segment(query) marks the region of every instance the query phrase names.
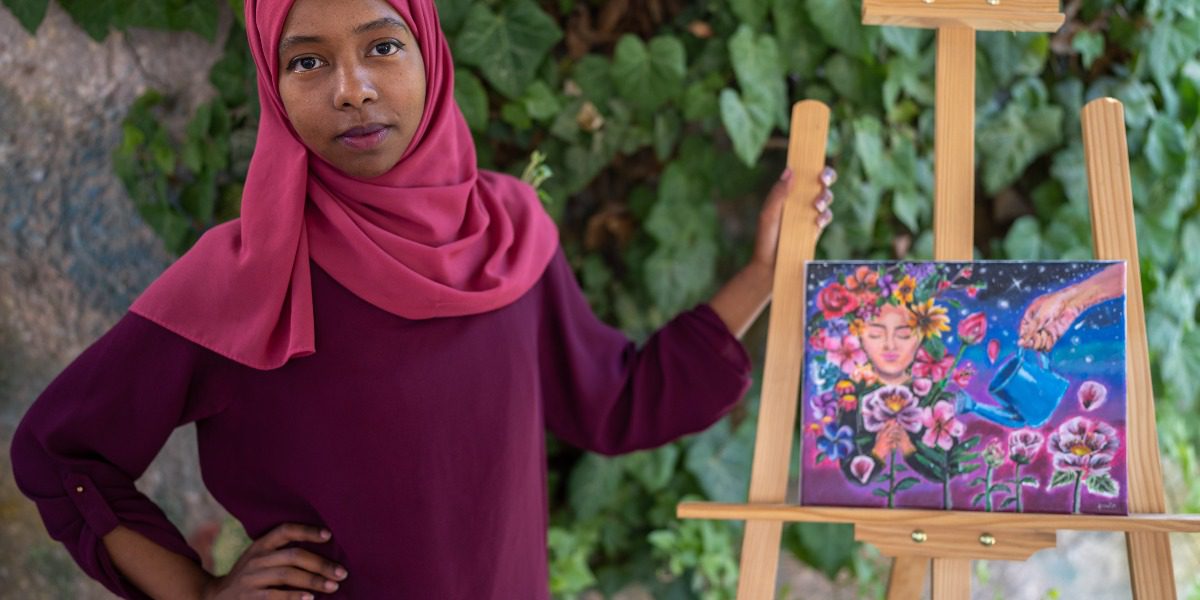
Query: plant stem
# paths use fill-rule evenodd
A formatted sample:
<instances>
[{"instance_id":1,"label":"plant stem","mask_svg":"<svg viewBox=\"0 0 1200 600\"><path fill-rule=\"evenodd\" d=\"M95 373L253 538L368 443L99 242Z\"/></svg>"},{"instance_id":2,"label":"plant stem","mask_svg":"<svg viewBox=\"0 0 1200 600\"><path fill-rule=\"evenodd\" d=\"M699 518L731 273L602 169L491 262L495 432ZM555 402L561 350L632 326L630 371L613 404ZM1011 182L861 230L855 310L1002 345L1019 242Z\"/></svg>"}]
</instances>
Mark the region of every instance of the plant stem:
<instances>
[{"instance_id":1,"label":"plant stem","mask_svg":"<svg viewBox=\"0 0 1200 600\"><path fill-rule=\"evenodd\" d=\"M1014 473L1014 488L1016 496L1016 509L1018 513L1023 512L1022 491L1022 487L1020 475L1020 470L1021 464L1018 462L1014 464L1015 468Z\"/></svg>"},{"instance_id":2,"label":"plant stem","mask_svg":"<svg viewBox=\"0 0 1200 600\"><path fill-rule=\"evenodd\" d=\"M889 454L889 483L887 499L887 508L894 508L895 483L895 473L894 460L896 451L894 447Z\"/></svg>"},{"instance_id":3,"label":"plant stem","mask_svg":"<svg viewBox=\"0 0 1200 600\"><path fill-rule=\"evenodd\" d=\"M949 463L949 451L943 453L943 467L944 471L943 492L943 509L949 510L951 507L950 484L951 478Z\"/></svg>"},{"instance_id":4,"label":"plant stem","mask_svg":"<svg viewBox=\"0 0 1200 600\"><path fill-rule=\"evenodd\" d=\"M1073 501L1073 512L1077 514L1080 512L1080 504L1081 500L1080 487L1082 479L1082 471L1076 471L1074 486Z\"/></svg>"},{"instance_id":5,"label":"plant stem","mask_svg":"<svg viewBox=\"0 0 1200 600\"><path fill-rule=\"evenodd\" d=\"M988 465L986 470L985 493L985 508L987 512L993 512L993 504L991 490L993 482L993 472L994 470L992 466Z\"/></svg>"}]
</instances>

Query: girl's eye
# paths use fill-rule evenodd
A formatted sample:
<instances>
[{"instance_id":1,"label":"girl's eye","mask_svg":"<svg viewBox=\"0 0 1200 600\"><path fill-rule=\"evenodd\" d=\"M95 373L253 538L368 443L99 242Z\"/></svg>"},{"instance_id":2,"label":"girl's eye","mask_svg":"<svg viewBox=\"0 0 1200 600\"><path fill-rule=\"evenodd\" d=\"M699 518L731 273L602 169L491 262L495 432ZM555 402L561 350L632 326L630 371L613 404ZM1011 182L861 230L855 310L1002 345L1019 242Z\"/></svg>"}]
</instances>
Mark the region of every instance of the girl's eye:
<instances>
[{"instance_id":1,"label":"girl's eye","mask_svg":"<svg viewBox=\"0 0 1200 600\"><path fill-rule=\"evenodd\" d=\"M373 46L373 50L379 53L379 55L389 55L394 54L405 46L399 42L393 40L378 43Z\"/></svg>"},{"instance_id":2,"label":"girl's eye","mask_svg":"<svg viewBox=\"0 0 1200 600\"><path fill-rule=\"evenodd\" d=\"M305 72L317 68L322 61L316 57L308 56L303 56L292 60L288 65L288 69L297 72Z\"/></svg>"}]
</instances>

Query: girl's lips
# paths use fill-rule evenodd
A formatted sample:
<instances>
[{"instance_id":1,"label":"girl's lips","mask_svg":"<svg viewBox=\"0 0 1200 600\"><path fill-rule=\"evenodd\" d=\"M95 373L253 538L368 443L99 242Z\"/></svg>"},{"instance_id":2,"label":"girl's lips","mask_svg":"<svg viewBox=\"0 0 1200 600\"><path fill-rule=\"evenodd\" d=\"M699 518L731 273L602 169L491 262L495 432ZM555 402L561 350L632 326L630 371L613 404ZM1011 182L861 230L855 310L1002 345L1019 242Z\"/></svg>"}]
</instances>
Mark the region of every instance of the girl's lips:
<instances>
[{"instance_id":1,"label":"girl's lips","mask_svg":"<svg viewBox=\"0 0 1200 600\"><path fill-rule=\"evenodd\" d=\"M883 356L884 360L891 362L893 362L899 359L899 353L884 353Z\"/></svg>"},{"instance_id":2,"label":"girl's lips","mask_svg":"<svg viewBox=\"0 0 1200 600\"><path fill-rule=\"evenodd\" d=\"M359 150L369 150L378 146L389 134L391 127L387 126L380 126L377 128L372 127L364 128L356 128L337 138L342 144L352 149ZM362 132L360 135L350 135L350 134Z\"/></svg>"}]
</instances>

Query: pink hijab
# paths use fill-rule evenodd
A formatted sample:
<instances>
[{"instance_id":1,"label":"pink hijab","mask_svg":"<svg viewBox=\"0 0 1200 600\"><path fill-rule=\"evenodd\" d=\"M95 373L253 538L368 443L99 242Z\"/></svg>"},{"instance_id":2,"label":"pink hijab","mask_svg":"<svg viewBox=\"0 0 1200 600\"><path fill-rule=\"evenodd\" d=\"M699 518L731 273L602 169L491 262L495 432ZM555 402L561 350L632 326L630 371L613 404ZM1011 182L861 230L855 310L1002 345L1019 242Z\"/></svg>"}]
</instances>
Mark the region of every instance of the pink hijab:
<instances>
[{"instance_id":1,"label":"pink hijab","mask_svg":"<svg viewBox=\"0 0 1200 600\"><path fill-rule=\"evenodd\" d=\"M310 257L348 290L379 308L408 319L469 315L497 309L515 301L536 283L558 247L558 232L531 187L507 175L477 169L474 142L453 96L453 61L432 0L388 0L409 25L423 52L427 91L424 115L406 152L390 171L369 181L347 176L307 149L290 125L278 92L277 47L293 0L245 0L247 37L257 68L261 115L256 146L245 184L240 218L211 228L136 299L129 310L233 360L257 369L271 369L315 352Z\"/></svg>"}]
</instances>

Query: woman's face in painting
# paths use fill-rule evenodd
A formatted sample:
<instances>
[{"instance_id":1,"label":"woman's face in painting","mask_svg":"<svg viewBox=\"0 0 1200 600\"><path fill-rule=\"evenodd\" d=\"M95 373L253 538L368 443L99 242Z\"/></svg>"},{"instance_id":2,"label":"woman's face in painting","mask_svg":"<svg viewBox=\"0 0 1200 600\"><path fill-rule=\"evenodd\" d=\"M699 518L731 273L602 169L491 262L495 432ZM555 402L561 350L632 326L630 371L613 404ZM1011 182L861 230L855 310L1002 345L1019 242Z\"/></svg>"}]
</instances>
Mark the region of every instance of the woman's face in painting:
<instances>
[{"instance_id":1,"label":"woman's face in painting","mask_svg":"<svg viewBox=\"0 0 1200 600\"><path fill-rule=\"evenodd\" d=\"M907 375L907 371L914 361L922 339L909 324L909 310L900 305L883 304L877 316L868 322L862 338L862 346L876 372L882 381L891 384L903 382Z\"/></svg>"},{"instance_id":2,"label":"woman's face in painting","mask_svg":"<svg viewBox=\"0 0 1200 600\"><path fill-rule=\"evenodd\" d=\"M279 47L279 92L291 124L307 147L347 175L366 180L388 172L399 160L412 140L424 112L426 84L423 60L416 39L400 15L384 0L295 0L284 26Z\"/></svg>"}]
</instances>

